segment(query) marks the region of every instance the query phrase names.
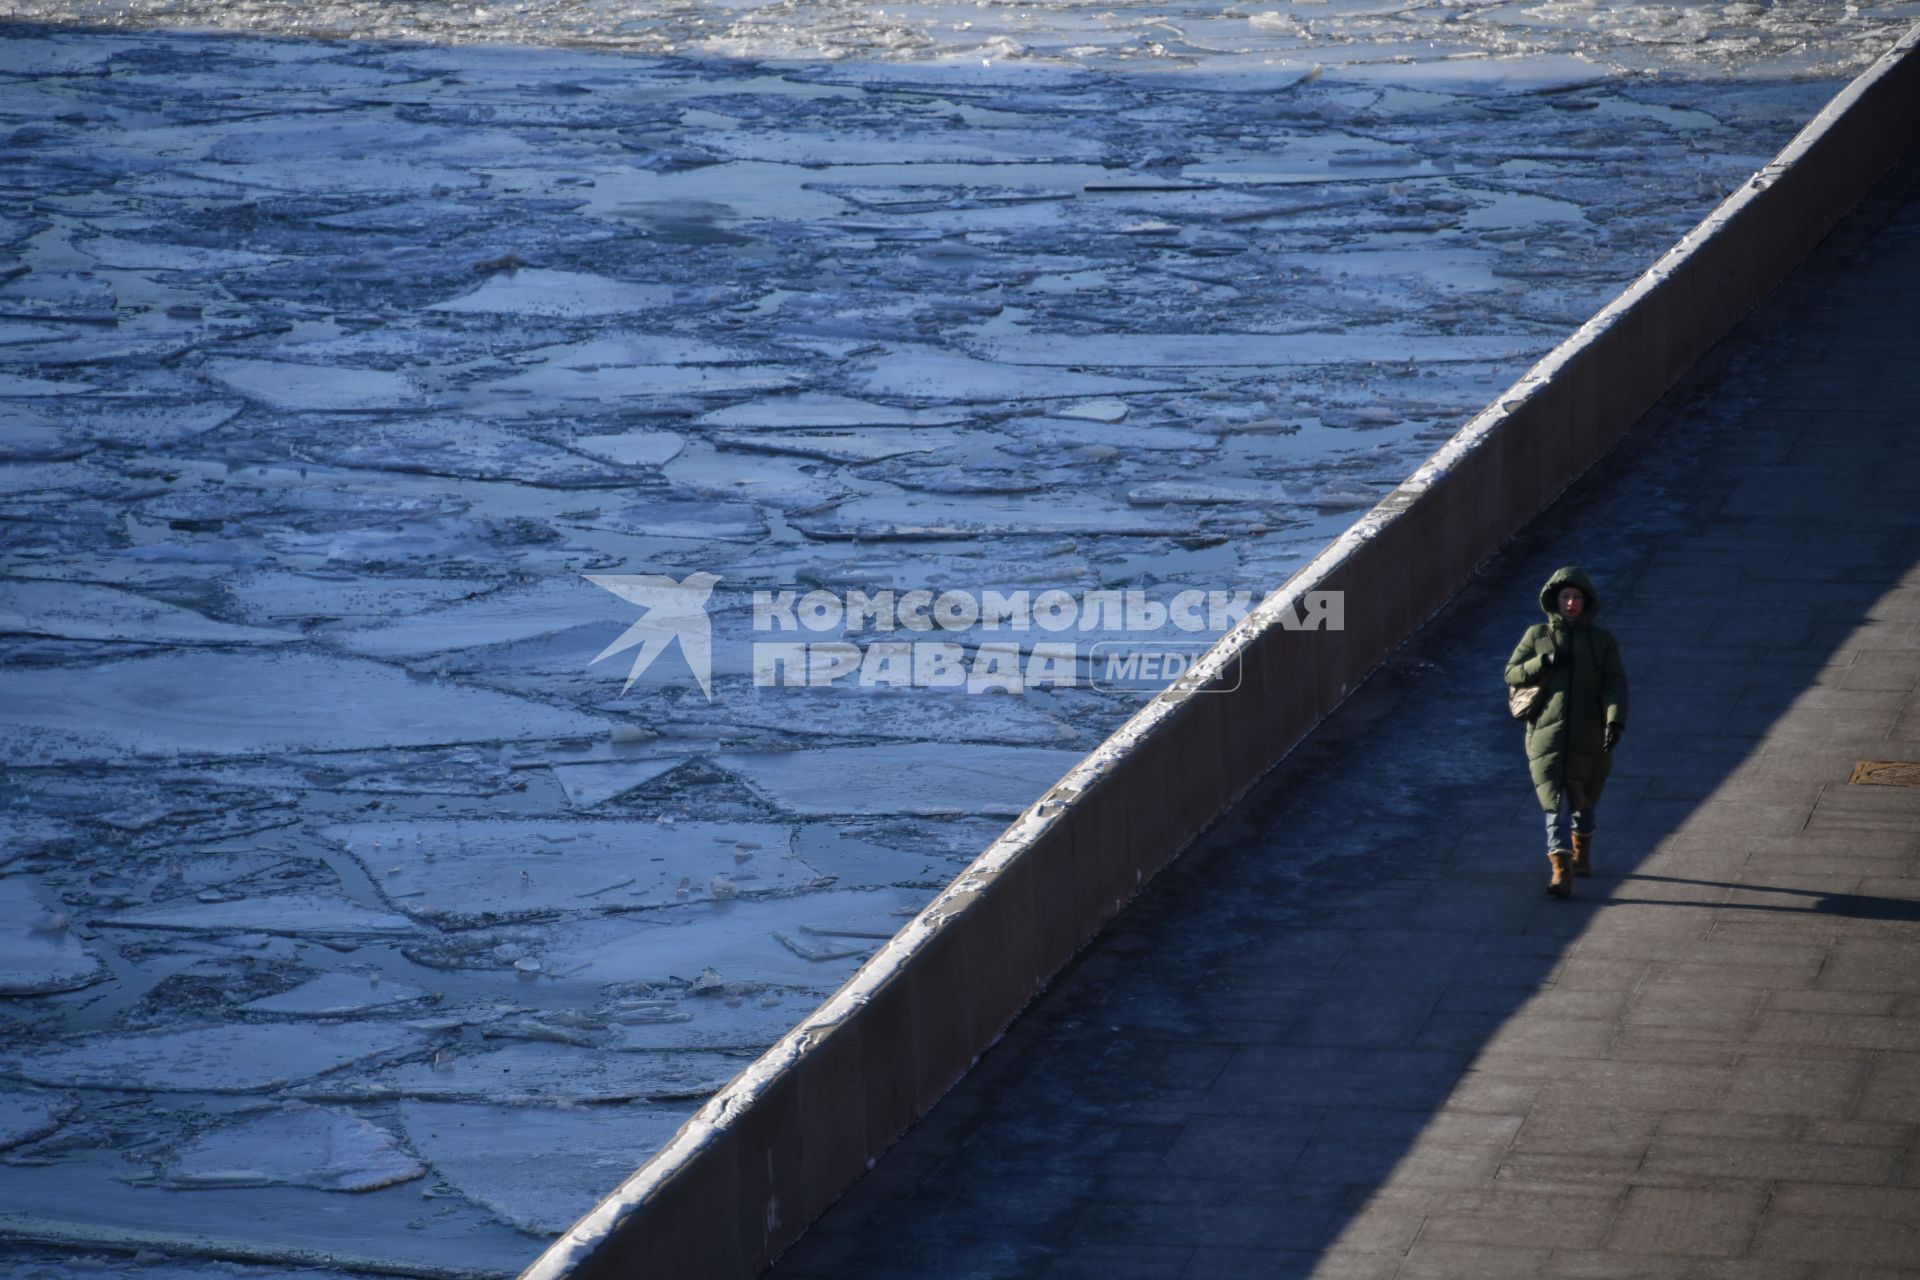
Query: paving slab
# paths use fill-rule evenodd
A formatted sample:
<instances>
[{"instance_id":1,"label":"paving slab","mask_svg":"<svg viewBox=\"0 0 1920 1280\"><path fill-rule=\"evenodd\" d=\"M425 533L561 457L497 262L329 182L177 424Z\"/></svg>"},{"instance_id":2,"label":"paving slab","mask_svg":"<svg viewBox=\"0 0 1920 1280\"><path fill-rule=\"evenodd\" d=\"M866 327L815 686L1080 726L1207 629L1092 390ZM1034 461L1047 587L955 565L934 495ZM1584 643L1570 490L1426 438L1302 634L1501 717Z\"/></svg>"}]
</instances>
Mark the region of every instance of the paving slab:
<instances>
[{"instance_id":1,"label":"paving slab","mask_svg":"<svg viewBox=\"0 0 1920 1280\"><path fill-rule=\"evenodd\" d=\"M786 1280L903 1276L1460 1277L1920 1277L1920 788L1850 782L1859 761L1920 760L1920 423L1912 299L1920 288L1920 156L1898 169L1784 286L1678 386L1617 450L1508 547L1246 800L1145 892L920 1125L773 1267ZM1637 694L1596 834L1596 872L1566 902L1544 898L1545 862L1518 733L1501 709L1500 669L1549 572L1571 562L1596 578Z\"/></svg>"}]
</instances>

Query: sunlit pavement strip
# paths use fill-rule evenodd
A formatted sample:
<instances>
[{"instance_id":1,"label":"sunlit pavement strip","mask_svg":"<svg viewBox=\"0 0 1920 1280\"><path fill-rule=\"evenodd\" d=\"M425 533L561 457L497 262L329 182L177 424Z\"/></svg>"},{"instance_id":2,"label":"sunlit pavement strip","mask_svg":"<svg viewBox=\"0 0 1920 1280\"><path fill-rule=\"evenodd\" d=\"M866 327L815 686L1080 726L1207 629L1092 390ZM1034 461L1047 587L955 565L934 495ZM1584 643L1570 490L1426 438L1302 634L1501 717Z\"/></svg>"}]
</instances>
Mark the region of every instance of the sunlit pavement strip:
<instances>
[{"instance_id":1,"label":"sunlit pavement strip","mask_svg":"<svg viewBox=\"0 0 1920 1280\"><path fill-rule=\"evenodd\" d=\"M1324 15L1197 15L1178 41L1160 16L1050 17L1018 38L1047 58L1007 58L1006 30L891 47L849 9L853 58L757 65L728 54L818 55L737 21L708 45L666 26L628 47L705 59L8 27L0 41L0 499L6 517L1 656L0 1227L24 1266L99 1246L302 1264L331 1253L400 1274L510 1273L653 1148L711 1090L800 1016L1143 696L1078 688L1011 697L757 688L721 645L744 637L754 587L1271 588L1752 170L1907 21L1912 6L1809 6L1591 35L1588 12L1442 23L1330 5ZM619 673L589 663L633 618L583 573L717 573L713 702L664 662L622 697Z\"/></svg>"},{"instance_id":2,"label":"sunlit pavement strip","mask_svg":"<svg viewBox=\"0 0 1920 1280\"><path fill-rule=\"evenodd\" d=\"M1920 158L1884 186L1596 472L1504 553L1094 945L984 1061L775 1267L775 1277L1606 1277L1816 1280L1920 1276L1920 789L1848 783L1859 760L1920 760L1920 442L1911 416L1920 370L1906 317L1920 273ZM1545 898L1539 815L1499 674L1548 574L1576 560L1594 576L1630 669L1634 708L1600 812L1595 872L1565 903Z\"/></svg>"}]
</instances>

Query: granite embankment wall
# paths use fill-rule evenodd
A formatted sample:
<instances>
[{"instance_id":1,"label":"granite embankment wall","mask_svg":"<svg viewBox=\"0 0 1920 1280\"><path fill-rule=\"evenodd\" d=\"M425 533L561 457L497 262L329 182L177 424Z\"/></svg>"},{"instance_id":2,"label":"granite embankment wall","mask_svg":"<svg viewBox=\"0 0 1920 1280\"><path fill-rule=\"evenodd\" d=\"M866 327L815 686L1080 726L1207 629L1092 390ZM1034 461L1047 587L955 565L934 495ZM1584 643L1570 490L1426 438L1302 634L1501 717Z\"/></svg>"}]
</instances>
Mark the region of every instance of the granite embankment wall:
<instances>
[{"instance_id":1,"label":"granite embankment wall","mask_svg":"<svg viewBox=\"0 0 1920 1280\"><path fill-rule=\"evenodd\" d=\"M1051 789L833 997L708 1102L673 1139L533 1264L525 1279L643 1277L649 1280L736 1280L758 1274L945 1093L1060 968L1152 877L1304 736L1495 552L1614 444L1685 372L1762 299L1920 138L1920 27L1838 95L1781 153L1613 301L1466 426L1415 473L1229 633L1190 675L1147 706ZM1289 628L1309 591L1344 591L1343 632Z\"/></svg>"}]
</instances>

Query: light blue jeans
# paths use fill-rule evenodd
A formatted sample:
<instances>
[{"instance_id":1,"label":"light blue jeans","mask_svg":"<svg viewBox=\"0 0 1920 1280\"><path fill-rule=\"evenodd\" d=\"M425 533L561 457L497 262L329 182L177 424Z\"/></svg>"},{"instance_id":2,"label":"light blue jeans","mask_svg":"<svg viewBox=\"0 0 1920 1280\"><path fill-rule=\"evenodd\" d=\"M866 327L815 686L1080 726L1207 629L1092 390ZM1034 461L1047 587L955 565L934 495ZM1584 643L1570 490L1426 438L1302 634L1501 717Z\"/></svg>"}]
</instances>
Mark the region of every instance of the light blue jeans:
<instances>
[{"instance_id":1,"label":"light blue jeans","mask_svg":"<svg viewBox=\"0 0 1920 1280\"><path fill-rule=\"evenodd\" d=\"M1573 809L1569 788L1562 788L1558 810L1545 815L1548 853L1571 850L1570 831L1590 835L1595 830L1595 817L1593 805L1583 809Z\"/></svg>"}]
</instances>

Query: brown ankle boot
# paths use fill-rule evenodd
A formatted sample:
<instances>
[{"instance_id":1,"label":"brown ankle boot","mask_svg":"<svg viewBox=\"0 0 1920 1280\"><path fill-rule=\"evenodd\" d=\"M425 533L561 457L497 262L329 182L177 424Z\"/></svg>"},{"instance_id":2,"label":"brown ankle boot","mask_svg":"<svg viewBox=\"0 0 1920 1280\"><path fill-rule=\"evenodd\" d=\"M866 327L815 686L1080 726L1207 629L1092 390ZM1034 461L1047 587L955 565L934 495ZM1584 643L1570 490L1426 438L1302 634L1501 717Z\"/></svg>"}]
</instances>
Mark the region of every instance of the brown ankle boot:
<instances>
[{"instance_id":1,"label":"brown ankle boot","mask_svg":"<svg viewBox=\"0 0 1920 1280\"><path fill-rule=\"evenodd\" d=\"M1565 898L1569 896L1571 888L1569 871L1570 867L1570 856L1566 850L1553 850L1549 854L1552 876L1546 891L1548 895L1558 898Z\"/></svg>"},{"instance_id":2,"label":"brown ankle boot","mask_svg":"<svg viewBox=\"0 0 1920 1280\"><path fill-rule=\"evenodd\" d=\"M1590 877L1592 873L1591 867L1592 835L1575 832L1572 835L1572 849L1571 870L1573 875L1579 877Z\"/></svg>"}]
</instances>

